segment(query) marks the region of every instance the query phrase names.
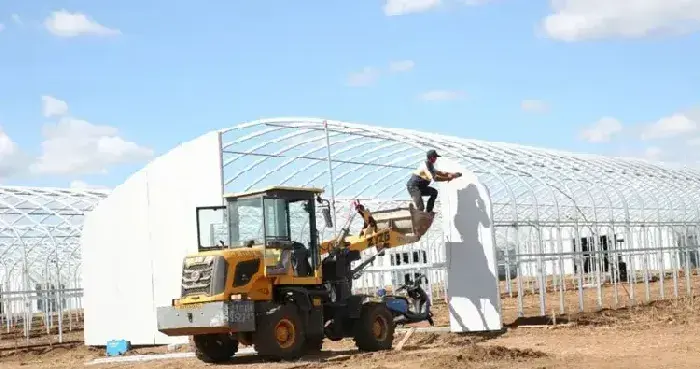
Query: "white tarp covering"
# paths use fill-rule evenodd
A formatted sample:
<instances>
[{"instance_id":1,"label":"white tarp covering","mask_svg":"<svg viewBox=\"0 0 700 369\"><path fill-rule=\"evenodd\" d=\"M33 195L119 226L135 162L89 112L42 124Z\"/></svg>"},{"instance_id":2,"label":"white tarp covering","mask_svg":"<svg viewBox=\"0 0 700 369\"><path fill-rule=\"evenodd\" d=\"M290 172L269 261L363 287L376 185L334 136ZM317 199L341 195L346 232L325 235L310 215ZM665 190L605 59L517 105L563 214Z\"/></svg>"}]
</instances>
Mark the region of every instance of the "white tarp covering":
<instances>
[{"instance_id":1,"label":"white tarp covering","mask_svg":"<svg viewBox=\"0 0 700 369\"><path fill-rule=\"evenodd\" d=\"M212 132L177 147L156 159L119 186L90 213L86 217L82 236L85 326L85 345L104 345L111 339L125 339L135 345L181 343L187 341L187 337L167 337L157 331L155 306L170 305L171 299L180 297L181 269L183 256L197 251L196 206L222 205L222 180L220 146L218 132Z\"/></svg>"}]
</instances>

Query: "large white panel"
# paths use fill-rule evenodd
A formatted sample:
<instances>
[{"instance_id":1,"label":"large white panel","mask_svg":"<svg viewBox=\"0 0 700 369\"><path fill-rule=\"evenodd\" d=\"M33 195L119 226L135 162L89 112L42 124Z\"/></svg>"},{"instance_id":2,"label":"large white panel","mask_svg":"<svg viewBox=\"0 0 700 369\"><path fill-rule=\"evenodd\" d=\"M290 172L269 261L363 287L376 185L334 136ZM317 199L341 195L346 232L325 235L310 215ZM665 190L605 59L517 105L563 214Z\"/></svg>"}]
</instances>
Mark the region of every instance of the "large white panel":
<instances>
[{"instance_id":1,"label":"large white panel","mask_svg":"<svg viewBox=\"0 0 700 369\"><path fill-rule=\"evenodd\" d=\"M148 320L149 327L154 336L154 344L161 344L187 342L187 337L169 337L157 331L155 307L170 304L172 299L181 296L181 276L182 260L186 254L197 252L196 207L218 205L223 203L219 137L216 131L192 141L187 142L164 157L159 158L160 163L149 168L149 194L151 245L154 255L154 309Z\"/></svg>"},{"instance_id":2,"label":"large white panel","mask_svg":"<svg viewBox=\"0 0 700 369\"><path fill-rule=\"evenodd\" d=\"M125 339L136 345L181 342L187 338L172 339L158 333L155 311L156 306L169 304L171 299L180 296L180 270L185 253L196 251L195 206L222 204L222 186L219 137L217 132L212 132L177 147L152 162L119 186L86 217L81 241L84 258L83 275L85 290L85 345L103 345L110 339Z\"/></svg>"},{"instance_id":3,"label":"large white panel","mask_svg":"<svg viewBox=\"0 0 700 369\"><path fill-rule=\"evenodd\" d=\"M99 219L99 210L96 209L91 212L85 214L83 225L83 230L80 238L83 264L82 267L82 284L84 295L82 302L84 310L84 338L85 342L96 342L99 338L99 329L102 324L100 322L100 314L105 314L105 304L98 297L104 293L103 291L111 292L110 286L100 286L99 283L105 280L93 277L101 273L110 274L109 269L112 265L108 263L100 262L99 254L101 250L97 247L85 247L89 245L97 245L100 241L100 233L98 229Z\"/></svg>"},{"instance_id":4,"label":"large white panel","mask_svg":"<svg viewBox=\"0 0 700 369\"><path fill-rule=\"evenodd\" d=\"M152 309L153 291L151 280L152 268L152 263L149 252L150 244L148 217L149 212L147 186L148 172L140 172L131 177L129 182L130 186L124 186L124 196L119 197L120 201L114 203L113 212L106 214L107 218L100 229L109 229L113 233L109 239L101 241L111 245L111 258L103 261L113 264L111 272L116 280L116 293L109 297L113 307L117 308L117 313L109 318L119 325L111 332L107 332L111 339L119 339L129 337L134 343L147 341L149 337L148 331L144 330L144 324L147 324L147 314Z\"/></svg>"},{"instance_id":5,"label":"large white panel","mask_svg":"<svg viewBox=\"0 0 700 369\"><path fill-rule=\"evenodd\" d=\"M96 209L87 216L81 241L84 255L84 272L85 339L87 345L104 345L108 340L128 337L136 342L149 338L143 331L144 315L152 311L152 270L149 250L147 175L143 170L133 175L123 184L115 189L109 198L100 203Z\"/></svg>"},{"instance_id":6,"label":"large white panel","mask_svg":"<svg viewBox=\"0 0 700 369\"><path fill-rule=\"evenodd\" d=\"M464 173L462 177L449 182L440 182L440 196L444 237L447 254L447 294L451 332L457 332L498 330L502 327L499 296L494 233L493 234L490 196L486 187L481 184L475 175L449 159L443 158L438 160L439 170Z\"/></svg>"}]
</instances>

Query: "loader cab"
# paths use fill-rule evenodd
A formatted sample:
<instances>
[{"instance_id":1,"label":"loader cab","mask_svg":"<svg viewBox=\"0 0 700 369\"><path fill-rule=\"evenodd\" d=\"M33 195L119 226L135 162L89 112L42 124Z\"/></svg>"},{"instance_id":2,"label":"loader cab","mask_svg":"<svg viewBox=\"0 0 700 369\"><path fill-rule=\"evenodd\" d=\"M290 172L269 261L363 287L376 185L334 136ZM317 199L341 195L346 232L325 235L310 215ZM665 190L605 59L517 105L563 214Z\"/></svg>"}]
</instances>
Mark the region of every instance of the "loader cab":
<instances>
[{"instance_id":1,"label":"loader cab","mask_svg":"<svg viewBox=\"0 0 700 369\"><path fill-rule=\"evenodd\" d=\"M292 263L295 277L313 277L319 264L318 240L316 216L317 206L323 189L300 187L288 187L276 186L261 190L235 194L224 195L224 206L198 208L198 217L200 240L200 250L250 248L263 249L267 274L285 274L288 270L287 266ZM202 221L205 217L218 220L204 229ZM322 206L323 219L330 219ZM205 237L201 237L204 232L208 232Z\"/></svg>"}]
</instances>

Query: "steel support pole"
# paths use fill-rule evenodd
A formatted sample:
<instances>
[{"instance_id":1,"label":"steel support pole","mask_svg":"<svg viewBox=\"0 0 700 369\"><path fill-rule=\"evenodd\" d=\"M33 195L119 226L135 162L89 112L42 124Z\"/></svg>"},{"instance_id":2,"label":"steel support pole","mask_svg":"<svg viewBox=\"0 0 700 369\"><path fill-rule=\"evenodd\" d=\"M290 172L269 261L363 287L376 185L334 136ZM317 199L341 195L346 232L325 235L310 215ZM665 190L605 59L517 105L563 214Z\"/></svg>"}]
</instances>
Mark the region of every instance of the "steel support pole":
<instances>
[{"instance_id":1,"label":"steel support pole","mask_svg":"<svg viewBox=\"0 0 700 369\"><path fill-rule=\"evenodd\" d=\"M331 193L331 208L333 219L333 226L334 234L337 229L337 220L335 204L335 199L334 182L332 164L330 143L328 125L326 120L324 120L323 123L326 138L327 156L329 176L329 182Z\"/></svg>"}]
</instances>

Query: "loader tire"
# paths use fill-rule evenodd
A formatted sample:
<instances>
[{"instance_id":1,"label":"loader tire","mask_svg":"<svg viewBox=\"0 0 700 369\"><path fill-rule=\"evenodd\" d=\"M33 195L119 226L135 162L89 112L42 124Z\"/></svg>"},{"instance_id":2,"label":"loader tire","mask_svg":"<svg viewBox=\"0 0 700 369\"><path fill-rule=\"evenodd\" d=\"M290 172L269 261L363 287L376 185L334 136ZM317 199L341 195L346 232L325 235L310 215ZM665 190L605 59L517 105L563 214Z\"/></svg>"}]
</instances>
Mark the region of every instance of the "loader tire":
<instances>
[{"instance_id":1,"label":"loader tire","mask_svg":"<svg viewBox=\"0 0 700 369\"><path fill-rule=\"evenodd\" d=\"M259 316L256 331L253 337L254 348L258 355L268 360L278 361L285 360L294 360L303 356L307 348L306 343L306 331L298 309L295 305L283 305Z\"/></svg>"},{"instance_id":2,"label":"loader tire","mask_svg":"<svg viewBox=\"0 0 700 369\"><path fill-rule=\"evenodd\" d=\"M386 350L390 350L393 345L394 333L395 327L392 314L384 304L376 303L367 303L362 308L360 317L355 323L354 340L357 348L361 351L373 352Z\"/></svg>"},{"instance_id":3,"label":"loader tire","mask_svg":"<svg viewBox=\"0 0 700 369\"><path fill-rule=\"evenodd\" d=\"M192 340L194 343L195 354L198 359L206 363L219 363L228 361L238 352L238 341L227 334L204 334L193 336Z\"/></svg>"},{"instance_id":4,"label":"loader tire","mask_svg":"<svg viewBox=\"0 0 700 369\"><path fill-rule=\"evenodd\" d=\"M323 344L323 337L318 338L314 337L307 337L306 342L306 346L308 354L309 353L316 354L322 352Z\"/></svg>"}]
</instances>

